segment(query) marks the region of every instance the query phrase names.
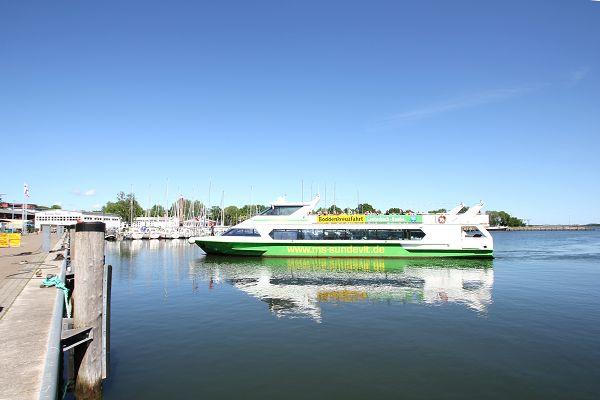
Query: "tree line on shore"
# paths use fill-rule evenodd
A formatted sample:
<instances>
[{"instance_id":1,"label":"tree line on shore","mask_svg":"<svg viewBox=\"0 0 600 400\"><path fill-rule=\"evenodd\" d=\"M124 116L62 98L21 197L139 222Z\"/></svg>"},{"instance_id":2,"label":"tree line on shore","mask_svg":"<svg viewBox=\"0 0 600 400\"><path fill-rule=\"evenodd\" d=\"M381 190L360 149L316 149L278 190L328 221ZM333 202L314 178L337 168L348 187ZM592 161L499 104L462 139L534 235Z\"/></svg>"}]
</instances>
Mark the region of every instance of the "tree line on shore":
<instances>
[{"instance_id":1,"label":"tree line on shore","mask_svg":"<svg viewBox=\"0 0 600 400\"><path fill-rule=\"evenodd\" d=\"M181 198L172 203L168 210L168 216L178 215L185 219L205 215L208 219L220 222L222 218L225 225L234 225L266 210L269 206L258 204L249 204L239 207L232 205L225 207L213 206L207 207L200 201ZM156 204L147 209L142 208L134 194L127 194L123 192L119 192L115 201L106 203L102 208L102 212L117 215L126 223L131 223L131 217L150 216L154 217L167 215L167 210L162 205ZM406 210L395 207L390 208L384 212L377 209L368 203L361 203L355 208L347 207L343 209L334 205L317 209L315 213L328 214L358 214L371 213L394 214L412 213L412 210ZM511 215L504 211L486 211L490 218L490 226L505 226L514 227L525 226L524 221ZM429 213L446 213L447 209L441 208L436 210L430 210ZM465 212L469 207L464 207L460 212Z\"/></svg>"}]
</instances>

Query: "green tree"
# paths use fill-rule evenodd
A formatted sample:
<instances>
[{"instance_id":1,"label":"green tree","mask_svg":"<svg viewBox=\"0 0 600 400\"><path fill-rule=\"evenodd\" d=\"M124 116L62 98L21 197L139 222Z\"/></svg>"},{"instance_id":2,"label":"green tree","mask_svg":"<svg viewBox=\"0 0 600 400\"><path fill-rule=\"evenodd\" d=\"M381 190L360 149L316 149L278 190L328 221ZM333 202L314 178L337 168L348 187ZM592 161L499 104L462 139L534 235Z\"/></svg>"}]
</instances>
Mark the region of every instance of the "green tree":
<instances>
[{"instance_id":1,"label":"green tree","mask_svg":"<svg viewBox=\"0 0 600 400\"><path fill-rule=\"evenodd\" d=\"M52 205L50 208L53 209L62 209L61 205L57 204Z\"/></svg>"},{"instance_id":2,"label":"green tree","mask_svg":"<svg viewBox=\"0 0 600 400\"><path fill-rule=\"evenodd\" d=\"M208 218L211 220L216 221L220 223L221 219L221 208L218 206L212 206L208 213Z\"/></svg>"},{"instance_id":3,"label":"green tree","mask_svg":"<svg viewBox=\"0 0 600 400\"><path fill-rule=\"evenodd\" d=\"M374 212L376 211L373 206L367 203L363 203L358 205L357 212L362 214L363 213L370 212Z\"/></svg>"},{"instance_id":4,"label":"green tree","mask_svg":"<svg viewBox=\"0 0 600 400\"><path fill-rule=\"evenodd\" d=\"M489 216L490 226L501 226L516 227L525 226L525 223L520 219L512 216L504 211L488 211L487 213Z\"/></svg>"},{"instance_id":5,"label":"green tree","mask_svg":"<svg viewBox=\"0 0 600 400\"><path fill-rule=\"evenodd\" d=\"M225 225L234 225L238 223L238 218L240 213L240 209L237 207L232 205L232 206L225 207L224 211L225 217Z\"/></svg>"},{"instance_id":6,"label":"green tree","mask_svg":"<svg viewBox=\"0 0 600 400\"><path fill-rule=\"evenodd\" d=\"M327 210L329 214L338 214L342 213L342 209L334 205L331 205Z\"/></svg>"},{"instance_id":7,"label":"green tree","mask_svg":"<svg viewBox=\"0 0 600 400\"><path fill-rule=\"evenodd\" d=\"M401 214L402 212L403 211L399 208L393 207L386 211L387 214Z\"/></svg>"},{"instance_id":8,"label":"green tree","mask_svg":"<svg viewBox=\"0 0 600 400\"><path fill-rule=\"evenodd\" d=\"M428 213L432 214L436 214L447 213L447 209L445 208L440 208L440 209L428 211Z\"/></svg>"},{"instance_id":9,"label":"green tree","mask_svg":"<svg viewBox=\"0 0 600 400\"><path fill-rule=\"evenodd\" d=\"M243 207L239 208L239 215L238 219L240 220L244 220L249 218L255 215L259 214L268 208L270 207L262 205L257 204L253 204L251 205L244 205Z\"/></svg>"},{"instance_id":10,"label":"green tree","mask_svg":"<svg viewBox=\"0 0 600 400\"><path fill-rule=\"evenodd\" d=\"M122 218L123 221L127 223L131 223L131 208L133 205L133 218L138 217L144 215L144 210L139 204L135 198L134 194L126 194L123 192L119 192L117 195L117 200L114 202L107 202L105 206L102 207L102 212L116 215Z\"/></svg>"},{"instance_id":11,"label":"green tree","mask_svg":"<svg viewBox=\"0 0 600 400\"><path fill-rule=\"evenodd\" d=\"M165 208L161 205L155 204L157 205L152 206L149 213L151 217L163 217L165 214Z\"/></svg>"}]
</instances>

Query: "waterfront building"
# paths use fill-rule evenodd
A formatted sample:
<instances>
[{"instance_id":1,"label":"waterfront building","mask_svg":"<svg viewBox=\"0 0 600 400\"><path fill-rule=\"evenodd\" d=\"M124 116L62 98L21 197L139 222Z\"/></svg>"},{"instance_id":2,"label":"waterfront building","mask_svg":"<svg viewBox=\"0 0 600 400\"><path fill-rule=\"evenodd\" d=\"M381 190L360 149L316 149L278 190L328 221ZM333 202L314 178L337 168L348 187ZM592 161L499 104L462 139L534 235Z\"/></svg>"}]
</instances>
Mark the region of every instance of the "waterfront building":
<instances>
[{"instance_id":1,"label":"waterfront building","mask_svg":"<svg viewBox=\"0 0 600 400\"><path fill-rule=\"evenodd\" d=\"M104 222L106 225L106 230L115 230L120 229L122 221L119 216L94 212L70 211L58 209L59 210L54 210L40 211L35 214L35 229L40 229L41 225L56 225L67 226L74 225L78 222Z\"/></svg>"},{"instance_id":2,"label":"waterfront building","mask_svg":"<svg viewBox=\"0 0 600 400\"><path fill-rule=\"evenodd\" d=\"M14 230L23 230L23 209L24 205L21 203L0 202L0 219L3 229ZM35 215L41 209L35 204L26 204L25 206L27 223L30 227L33 226Z\"/></svg>"}]
</instances>

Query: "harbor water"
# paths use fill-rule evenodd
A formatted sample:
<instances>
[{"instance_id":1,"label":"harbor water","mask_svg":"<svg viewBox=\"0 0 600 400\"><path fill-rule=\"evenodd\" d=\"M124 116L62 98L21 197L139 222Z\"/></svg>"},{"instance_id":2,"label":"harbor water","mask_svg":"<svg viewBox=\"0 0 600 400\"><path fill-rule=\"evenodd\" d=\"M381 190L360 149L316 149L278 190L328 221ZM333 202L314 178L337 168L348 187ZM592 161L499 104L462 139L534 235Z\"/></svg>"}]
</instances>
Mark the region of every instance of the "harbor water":
<instances>
[{"instance_id":1,"label":"harbor water","mask_svg":"<svg viewBox=\"0 0 600 400\"><path fill-rule=\"evenodd\" d=\"M496 259L489 261L393 260L369 259L271 259L206 257L200 249L182 240L121 241L106 244L106 262L113 265L110 378L104 383L104 399L163 399L168 398L243 399L392 399L468 398L489 399L593 399L600 391L600 231L575 232L494 232Z\"/></svg>"}]
</instances>

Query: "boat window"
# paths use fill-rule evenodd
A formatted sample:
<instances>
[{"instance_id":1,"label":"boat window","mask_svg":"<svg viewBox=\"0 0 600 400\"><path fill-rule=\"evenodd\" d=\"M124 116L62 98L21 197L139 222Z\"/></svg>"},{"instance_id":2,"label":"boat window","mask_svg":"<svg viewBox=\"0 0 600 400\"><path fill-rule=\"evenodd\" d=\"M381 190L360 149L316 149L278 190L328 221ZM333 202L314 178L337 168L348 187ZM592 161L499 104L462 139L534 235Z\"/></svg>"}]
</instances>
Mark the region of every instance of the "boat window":
<instances>
[{"instance_id":1,"label":"boat window","mask_svg":"<svg viewBox=\"0 0 600 400\"><path fill-rule=\"evenodd\" d=\"M299 210L303 206L271 206L273 207L267 209L260 214L261 215L280 216L286 216L290 215Z\"/></svg>"},{"instance_id":2,"label":"boat window","mask_svg":"<svg viewBox=\"0 0 600 400\"><path fill-rule=\"evenodd\" d=\"M481 237L485 236L477 227L473 226L463 226L462 229L464 238L465 237Z\"/></svg>"},{"instance_id":3,"label":"boat window","mask_svg":"<svg viewBox=\"0 0 600 400\"><path fill-rule=\"evenodd\" d=\"M410 230L406 230L405 233L405 239L410 240L422 240L425 235L425 234L422 230L418 229L414 229Z\"/></svg>"},{"instance_id":4,"label":"boat window","mask_svg":"<svg viewBox=\"0 0 600 400\"><path fill-rule=\"evenodd\" d=\"M275 229L270 232L269 236L275 240L420 240L426 235L421 229L372 229L368 230L364 229Z\"/></svg>"},{"instance_id":5,"label":"boat window","mask_svg":"<svg viewBox=\"0 0 600 400\"><path fill-rule=\"evenodd\" d=\"M260 235L255 229L233 228L225 232L222 236L242 236L259 237Z\"/></svg>"},{"instance_id":6,"label":"boat window","mask_svg":"<svg viewBox=\"0 0 600 400\"><path fill-rule=\"evenodd\" d=\"M348 231L351 237L351 240L365 240L369 239L369 237L368 230L354 229Z\"/></svg>"},{"instance_id":7,"label":"boat window","mask_svg":"<svg viewBox=\"0 0 600 400\"><path fill-rule=\"evenodd\" d=\"M324 240L347 240L349 235L347 234L346 230L340 229L326 229L328 230L324 230Z\"/></svg>"},{"instance_id":8,"label":"boat window","mask_svg":"<svg viewBox=\"0 0 600 400\"><path fill-rule=\"evenodd\" d=\"M379 229L375 230L369 230L367 236L369 240L402 240L405 238L404 231L399 229Z\"/></svg>"},{"instance_id":9,"label":"boat window","mask_svg":"<svg viewBox=\"0 0 600 400\"><path fill-rule=\"evenodd\" d=\"M271 237L275 240L297 240L299 235L299 230L285 230L281 229L279 230L273 230L270 234Z\"/></svg>"},{"instance_id":10,"label":"boat window","mask_svg":"<svg viewBox=\"0 0 600 400\"><path fill-rule=\"evenodd\" d=\"M323 240L324 234L324 233L322 229L302 229L304 230L300 230L299 239L304 240Z\"/></svg>"}]
</instances>

